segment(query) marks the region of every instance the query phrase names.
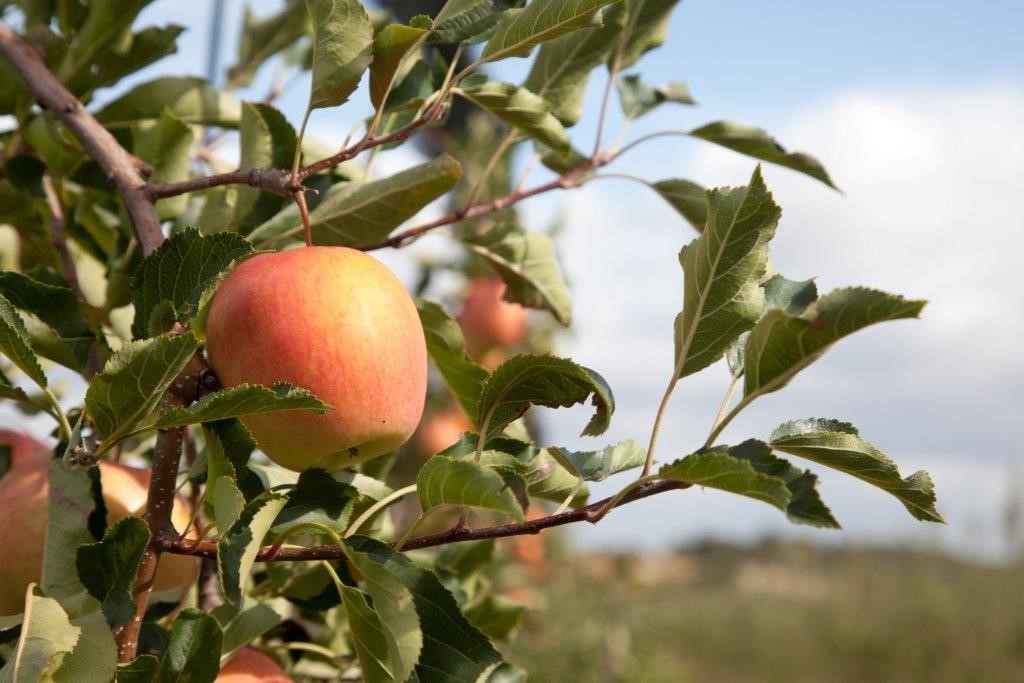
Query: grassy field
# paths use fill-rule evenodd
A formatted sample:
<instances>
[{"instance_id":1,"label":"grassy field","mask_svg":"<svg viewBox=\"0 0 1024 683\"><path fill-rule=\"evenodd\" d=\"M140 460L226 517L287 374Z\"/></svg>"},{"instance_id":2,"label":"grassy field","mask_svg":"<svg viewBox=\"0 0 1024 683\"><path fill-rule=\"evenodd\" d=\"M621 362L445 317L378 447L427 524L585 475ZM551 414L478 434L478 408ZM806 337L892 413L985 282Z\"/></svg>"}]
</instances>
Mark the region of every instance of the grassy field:
<instances>
[{"instance_id":1,"label":"grassy field","mask_svg":"<svg viewBox=\"0 0 1024 683\"><path fill-rule=\"evenodd\" d=\"M530 681L634 682L729 681L1024 681L1024 563L996 567L970 564L927 552L869 549L824 550L801 545L768 543L746 549L709 543L672 555L653 558L622 556L566 556L554 561L513 644L507 648L509 658L531 672Z\"/></svg>"}]
</instances>

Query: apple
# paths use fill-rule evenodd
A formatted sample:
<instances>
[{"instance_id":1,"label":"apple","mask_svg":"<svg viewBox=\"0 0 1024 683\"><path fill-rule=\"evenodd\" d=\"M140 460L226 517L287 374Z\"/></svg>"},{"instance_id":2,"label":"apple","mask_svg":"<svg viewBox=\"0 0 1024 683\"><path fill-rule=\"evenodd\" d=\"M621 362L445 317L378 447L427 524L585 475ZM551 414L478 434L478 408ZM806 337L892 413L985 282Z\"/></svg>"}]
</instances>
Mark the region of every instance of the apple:
<instances>
[{"instance_id":1,"label":"apple","mask_svg":"<svg viewBox=\"0 0 1024 683\"><path fill-rule=\"evenodd\" d=\"M24 434L0 429L0 445L11 445L12 459L10 470L0 479L0 508L5 514L4 524L0 524L0 547L5 549L3 560L0 564L0 616L22 613L25 593L29 583L40 582L48 517L48 469L52 450ZM146 504L149 476L147 471L114 463L101 462L99 466L108 526L130 515L142 516ZM168 554L161 557L154 582L153 595L158 600L173 600L179 598L196 577L198 563L197 558ZM172 513L172 522L179 531L184 530L191 518L187 502L179 496L175 501Z\"/></svg>"},{"instance_id":2,"label":"apple","mask_svg":"<svg viewBox=\"0 0 1024 683\"><path fill-rule=\"evenodd\" d=\"M276 662L266 655L253 648L246 647L237 651L221 669L216 681L223 683L292 683L292 679L286 675Z\"/></svg>"},{"instance_id":3,"label":"apple","mask_svg":"<svg viewBox=\"0 0 1024 683\"><path fill-rule=\"evenodd\" d=\"M469 354L478 361L488 366L497 366L504 358L503 350L518 345L526 334L527 318L525 309L520 305L505 301L502 297L506 289L505 283L495 277L477 277L470 281L469 288L459 320L466 341ZM501 349L502 353L495 355L495 349Z\"/></svg>"},{"instance_id":4,"label":"apple","mask_svg":"<svg viewBox=\"0 0 1024 683\"><path fill-rule=\"evenodd\" d=\"M421 324L412 298L394 274L380 262L363 252L341 247L307 247L252 257L235 268L217 289L208 312L206 346L210 365L225 388L247 383L269 385L282 381L309 390L333 408L323 416L307 411L282 411L241 417L263 452L280 466L297 471L319 466L331 470L353 465L396 449L411 437L423 413L427 379L427 353Z\"/></svg>"},{"instance_id":5,"label":"apple","mask_svg":"<svg viewBox=\"0 0 1024 683\"><path fill-rule=\"evenodd\" d=\"M439 453L459 440L463 433L473 430L473 426L463 410L458 406L451 406L430 413L422 421L413 438L413 447L415 452L425 458Z\"/></svg>"}]
</instances>

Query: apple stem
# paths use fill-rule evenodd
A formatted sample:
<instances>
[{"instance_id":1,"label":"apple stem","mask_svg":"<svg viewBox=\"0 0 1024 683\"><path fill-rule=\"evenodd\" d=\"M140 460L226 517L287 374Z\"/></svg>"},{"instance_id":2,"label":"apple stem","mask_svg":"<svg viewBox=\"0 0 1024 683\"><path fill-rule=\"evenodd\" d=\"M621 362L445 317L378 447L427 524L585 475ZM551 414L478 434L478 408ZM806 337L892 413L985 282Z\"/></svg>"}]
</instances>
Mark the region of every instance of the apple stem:
<instances>
[{"instance_id":1,"label":"apple stem","mask_svg":"<svg viewBox=\"0 0 1024 683\"><path fill-rule=\"evenodd\" d=\"M294 197L299 209L305 237L305 242L307 247L313 247L313 241L309 216L308 209L304 193L301 190L295 193Z\"/></svg>"}]
</instances>

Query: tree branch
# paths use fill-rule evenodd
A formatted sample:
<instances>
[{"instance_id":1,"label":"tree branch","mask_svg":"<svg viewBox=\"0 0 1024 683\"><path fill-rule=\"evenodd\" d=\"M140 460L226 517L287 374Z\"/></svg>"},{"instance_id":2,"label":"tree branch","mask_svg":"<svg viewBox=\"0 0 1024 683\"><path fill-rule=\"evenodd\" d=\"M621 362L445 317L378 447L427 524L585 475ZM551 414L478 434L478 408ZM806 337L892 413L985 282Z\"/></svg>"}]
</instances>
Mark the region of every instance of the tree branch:
<instances>
[{"instance_id":1,"label":"tree branch","mask_svg":"<svg viewBox=\"0 0 1024 683\"><path fill-rule=\"evenodd\" d=\"M402 547L402 551L419 549L473 540L535 534L545 529L583 521L597 523L606 514L601 511L613 498L609 497L581 508L529 521L474 529L463 527L409 539ZM338 544L306 547L286 547L267 546L261 547L256 557L256 561L299 561L339 559L345 555ZM197 542L179 536L173 539L166 538L160 549L164 552L213 558L217 553L217 543L210 541ZM668 491L690 488L688 484L676 481L655 481L638 487L622 498L617 507L638 500Z\"/></svg>"},{"instance_id":2,"label":"tree branch","mask_svg":"<svg viewBox=\"0 0 1024 683\"><path fill-rule=\"evenodd\" d=\"M138 170L138 160L119 145L117 141L61 83L49 70L37 51L13 32L5 23L0 22L0 53L21 77L39 105L51 111L75 136L88 154L103 170L122 198L144 253L152 252L164 239L158 217L144 187L145 183Z\"/></svg>"},{"instance_id":3,"label":"tree branch","mask_svg":"<svg viewBox=\"0 0 1024 683\"><path fill-rule=\"evenodd\" d=\"M301 184L294 182L289 171L272 168L261 167L245 170L239 170L172 183L152 183L146 186L145 191L148 198L152 201L226 185L241 184L250 186L282 196L290 197L304 188Z\"/></svg>"}]
</instances>

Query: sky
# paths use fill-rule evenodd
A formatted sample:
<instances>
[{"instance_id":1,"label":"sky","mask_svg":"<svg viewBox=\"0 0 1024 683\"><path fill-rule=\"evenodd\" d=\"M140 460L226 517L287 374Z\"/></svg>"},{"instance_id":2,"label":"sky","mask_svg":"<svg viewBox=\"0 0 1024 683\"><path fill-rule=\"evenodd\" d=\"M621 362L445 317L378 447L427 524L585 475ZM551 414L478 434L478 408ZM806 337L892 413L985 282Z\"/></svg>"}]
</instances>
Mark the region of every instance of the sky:
<instances>
[{"instance_id":1,"label":"sky","mask_svg":"<svg viewBox=\"0 0 1024 683\"><path fill-rule=\"evenodd\" d=\"M723 442L766 436L779 422L805 416L835 417L858 424L862 435L894 459L904 474L926 468L934 479L946 527L917 523L888 495L851 478L821 470L821 493L845 528L840 532L794 527L773 507L711 490L676 492L618 509L598 526L572 527L572 538L584 547L657 551L709 535L746 540L779 533L834 544L865 541L937 545L964 555L998 557L1007 551L1000 521L1009 495L1024 489L1024 453L1016 433L1024 366L1017 349L1024 331L1017 257L1024 242L1019 202L1024 141L1018 129L1024 118L1024 4L1016 1L826 3L683 0L673 16L668 43L634 67L650 82L684 79L700 105L663 107L631 126L626 141L655 130L685 130L720 117L766 128L787 147L813 154L827 167L842 194L789 170L765 166L766 182L785 211L771 249L774 268L793 279L816 277L819 290L863 284L931 301L920 320L881 324L842 341L783 390L757 401L725 431ZM632 182L603 180L580 190L540 198L522 208L526 226L544 230L559 218L566 224L560 252L574 295L575 330L560 339L559 352L604 374L616 393L617 410L611 431L600 439L577 437L588 416L584 408L544 412L545 437L549 444L591 450L625 437L645 442L672 364L672 322L681 305L682 275L675 254L696 235L662 200ZM745 184L756 162L699 141L670 137L636 149L608 170L657 179L683 177L708 186ZM720 364L679 383L657 451L665 459L683 456L703 442L729 378ZM206 0L163 0L146 9L138 25L174 22L188 26L178 53L133 79L134 83L160 75L204 74L210 19ZM365 96L357 92L349 106L314 113L309 134L336 144L366 110ZM602 82L596 78L587 93L587 118L571 132L583 149L592 145ZM427 237L405 253L381 254L401 275L410 276L411 255L445 249L443 237ZM278 104L296 124L304 109L309 80L299 79ZM224 61L230 64L243 3L227 0ZM378 168L393 171L417 161L412 152L383 153ZM514 60L496 65L495 78L519 81L529 62ZM274 68L267 66L245 97L261 98ZM621 475L593 488L596 496L613 492L625 482ZM251 2L256 14L271 12L278 1ZM617 132L622 119L613 108L608 131Z\"/></svg>"}]
</instances>

